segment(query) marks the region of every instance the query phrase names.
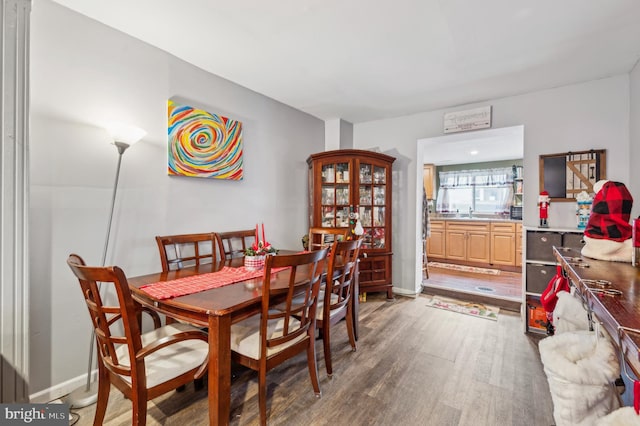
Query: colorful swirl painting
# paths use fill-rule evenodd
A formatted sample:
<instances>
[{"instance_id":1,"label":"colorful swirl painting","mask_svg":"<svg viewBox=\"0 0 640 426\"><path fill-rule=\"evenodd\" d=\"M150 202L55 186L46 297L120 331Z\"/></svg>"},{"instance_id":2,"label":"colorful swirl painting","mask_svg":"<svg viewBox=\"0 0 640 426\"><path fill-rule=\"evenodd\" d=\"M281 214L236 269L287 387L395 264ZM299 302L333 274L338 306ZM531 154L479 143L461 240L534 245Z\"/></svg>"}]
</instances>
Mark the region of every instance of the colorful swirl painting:
<instances>
[{"instance_id":1,"label":"colorful swirl painting","mask_svg":"<svg viewBox=\"0 0 640 426\"><path fill-rule=\"evenodd\" d=\"M237 121L188 106L180 105L168 100L168 174L184 176L234 180L243 180L243 154L242 123Z\"/></svg>"}]
</instances>

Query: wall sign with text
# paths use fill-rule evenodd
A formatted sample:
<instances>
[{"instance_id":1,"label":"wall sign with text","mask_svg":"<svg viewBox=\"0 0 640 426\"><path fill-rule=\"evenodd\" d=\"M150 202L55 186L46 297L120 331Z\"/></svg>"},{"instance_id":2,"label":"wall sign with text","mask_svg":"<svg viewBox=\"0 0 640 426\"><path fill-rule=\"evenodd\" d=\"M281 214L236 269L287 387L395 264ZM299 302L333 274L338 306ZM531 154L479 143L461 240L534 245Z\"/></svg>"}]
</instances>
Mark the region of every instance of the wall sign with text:
<instances>
[{"instance_id":1,"label":"wall sign with text","mask_svg":"<svg viewBox=\"0 0 640 426\"><path fill-rule=\"evenodd\" d=\"M491 126L491 106L487 106L463 111L449 112L444 115L444 133L451 133L490 128Z\"/></svg>"}]
</instances>

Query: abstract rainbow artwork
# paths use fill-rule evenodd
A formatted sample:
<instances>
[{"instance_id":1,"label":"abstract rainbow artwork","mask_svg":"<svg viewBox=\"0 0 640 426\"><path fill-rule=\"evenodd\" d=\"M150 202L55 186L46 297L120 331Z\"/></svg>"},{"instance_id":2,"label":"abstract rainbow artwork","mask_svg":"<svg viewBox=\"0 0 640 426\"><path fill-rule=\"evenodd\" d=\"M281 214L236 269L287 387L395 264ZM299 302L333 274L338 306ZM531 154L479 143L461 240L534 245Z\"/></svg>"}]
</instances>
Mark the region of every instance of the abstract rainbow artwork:
<instances>
[{"instance_id":1,"label":"abstract rainbow artwork","mask_svg":"<svg viewBox=\"0 0 640 426\"><path fill-rule=\"evenodd\" d=\"M168 174L184 176L234 180L243 180L243 158L242 123L237 121L188 106L177 104L169 99L168 104Z\"/></svg>"}]
</instances>

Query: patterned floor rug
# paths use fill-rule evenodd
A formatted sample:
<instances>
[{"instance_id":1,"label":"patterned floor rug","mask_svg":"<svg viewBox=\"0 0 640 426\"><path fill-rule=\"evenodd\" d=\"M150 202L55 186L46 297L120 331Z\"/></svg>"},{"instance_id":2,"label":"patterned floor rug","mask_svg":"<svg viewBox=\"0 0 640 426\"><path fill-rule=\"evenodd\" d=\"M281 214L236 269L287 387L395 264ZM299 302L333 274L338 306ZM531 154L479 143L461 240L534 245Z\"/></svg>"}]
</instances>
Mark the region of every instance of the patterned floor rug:
<instances>
[{"instance_id":1,"label":"patterned floor rug","mask_svg":"<svg viewBox=\"0 0 640 426\"><path fill-rule=\"evenodd\" d=\"M485 274L498 275L500 274L500 270L496 269L485 268L454 264L437 262L428 262L428 267L447 269L468 272L481 273Z\"/></svg>"},{"instance_id":2,"label":"patterned floor rug","mask_svg":"<svg viewBox=\"0 0 640 426\"><path fill-rule=\"evenodd\" d=\"M431 298L427 300L427 306L431 307L455 312L464 314L496 321L497 320L500 308L496 307L474 302L466 302L454 299L451 299L439 296L431 296Z\"/></svg>"}]
</instances>

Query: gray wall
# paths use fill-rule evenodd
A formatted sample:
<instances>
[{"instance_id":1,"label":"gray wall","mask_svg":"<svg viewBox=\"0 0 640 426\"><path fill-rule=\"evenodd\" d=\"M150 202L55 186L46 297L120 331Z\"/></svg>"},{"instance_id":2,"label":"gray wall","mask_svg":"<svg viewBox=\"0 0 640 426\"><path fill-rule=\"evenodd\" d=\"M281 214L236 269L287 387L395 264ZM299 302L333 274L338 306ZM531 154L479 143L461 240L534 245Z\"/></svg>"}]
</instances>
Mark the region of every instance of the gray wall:
<instances>
[{"instance_id":1,"label":"gray wall","mask_svg":"<svg viewBox=\"0 0 640 426\"><path fill-rule=\"evenodd\" d=\"M106 263L120 265L130 277L161 270L154 235L253 228L257 222L265 222L268 240L277 247L299 249L301 236L307 232L307 156L324 150L324 122L306 114L196 68L164 52L46 0L33 4L32 25L31 216L31 362L30 393L42 402L78 388L87 369L90 334L89 318L77 284L65 262L70 252L81 254L89 264L100 263L118 154L101 125L108 120L124 121L149 131L143 141L131 147L124 155L110 248ZM170 98L244 122L244 180L239 182L167 176L166 101Z\"/></svg>"},{"instance_id":2,"label":"gray wall","mask_svg":"<svg viewBox=\"0 0 640 426\"><path fill-rule=\"evenodd\" d=\"M630 181L629 139L629 75L622 75L609 78L506 98L492 99L482 103L458 106L453 108L358 124L354 124L354 147L360 149L379 147L381 151L399 158L394 164L393 223L393 282L395 291L414 294L420 291L415 278L416 262L415 236L417 231L415 214L416 198L416 148L418 139L443 135L443 116L445 112L463 110L485 105L493 105L492 128L524 125L524 179L526 183L523 214L524 225L537 226L538 164L538 155L595 148L607 148L607 178L624 182ZM552 227L575 227L575 205L571 203L555 203L551 206L549 222ZM635 198L640 200L640 188L635 188Z\"/></svg>"}]
</instances>

